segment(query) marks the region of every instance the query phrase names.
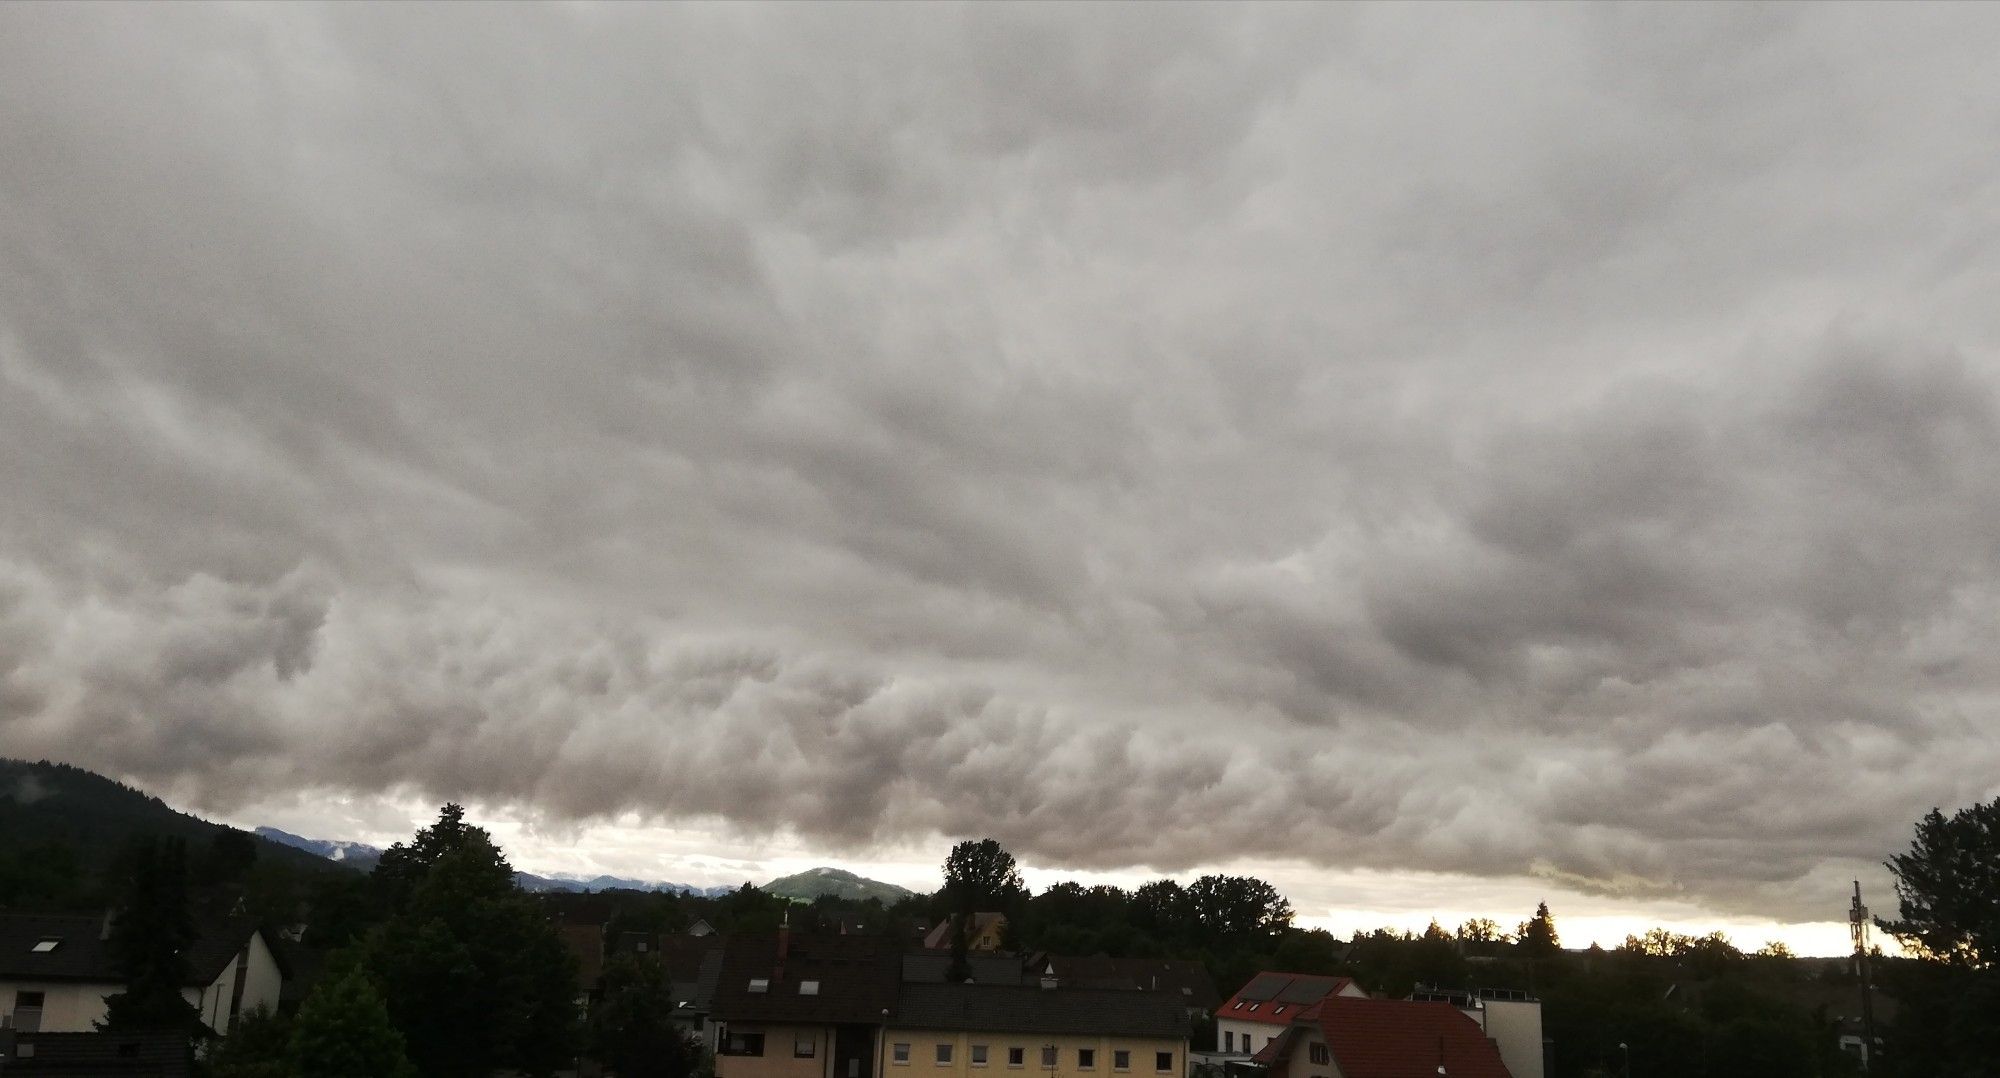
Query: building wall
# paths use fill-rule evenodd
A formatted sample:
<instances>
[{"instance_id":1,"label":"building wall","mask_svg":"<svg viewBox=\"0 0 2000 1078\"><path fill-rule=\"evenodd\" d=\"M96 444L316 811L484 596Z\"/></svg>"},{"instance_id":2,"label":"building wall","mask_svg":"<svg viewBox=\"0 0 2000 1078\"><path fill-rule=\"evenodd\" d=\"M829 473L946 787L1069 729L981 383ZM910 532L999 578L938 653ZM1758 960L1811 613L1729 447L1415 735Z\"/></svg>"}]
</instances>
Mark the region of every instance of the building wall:
<instances>
[{"instance_id":1,"label":"building wall","mask_svg":"<svg viewBox=\"0 0 2000 1078\"><path fill-rule=\"evenodd\" d=\"M716 1078L830 1078L834 1028L827 1026L792 1025L775 1023L729 1022L721 1038L722 1046L732 1035L762 1033L765 1039L763 1056L749 1056L718 1053L715 1058ZM814 1050L811 1058L799 1058L796 1054L798 1038L811 1038Z\"/></svg>"},{"instance_id":2,"label":"building wall","mask_svg":"<svg viewBox=\"0 0 2000 1078\"><path fill-rule=\"evenodd\" d=\"M44 1004L40 1027L42 1032L91 1032L106 1013L105 998L124 990L121 985L0 980L0 1014L9 1017L8 1025L16 1025L13 1015L17 991L43 992Z\"/></svg>"},{"instance_id":3,"label":"building wall","mask_svg":"<svg viewBox=\"0 0 2000 1078\"><path fill-rule=\"evenodd\" d=\"M1181 1039L1041 1035L905 1029L891 1027L882 1034L881 1069L882 1078L1160 1078L1162 1074L1180 1078L1187 1074L1187 1040ZM1077 1052L1079 1048L1096 1049L1097 1055L1093 1070L1079 1069ZM1130 1069L1122 1071L1114 1069L1114 1051L1131 1051ZM1042 1064L1042 1048L1052 1045L1058 1049L1056 1066L1052 1070ZM952 1044L951 1064L936 1063L936 1045ZM899 1043L910 1044L910 1058L906 1064L894 1061L894 1046ZM971 1048L976 1045L987 1046L989 1060L983 1065L973 1064ZM1155 1053L1171 1053L1173 1066L1166 1072L1156 1070ZM1023 1063L1017 1067L1008 1065L1008 1048L1023 1048Z\"/></svg>"},{"instance_id":4,"label":"building wall","mask_svg":"<svg viewBox=\"0 0 2000 1078\"><path fill-rule=\"evenodd\" d=\"M1540 1002L1534 1001L1486 1000L1483 1006L1485 1018L1482 1024L1487 1036L1496 1042L1503 1061L1513 1078L1544 1078L1543 1057L1543 1028Z\"/></svg>"},{"instance_id":5,"label":"building wall","mask_svg":"<svg viewBox=\"0 0 2000 1078\"><path fill-rule=\"evenodd\" d=\"M198 1010L203 1021L211 1028L224 1035L230 1033L235 1016L231 1008L238 962L247 962L245 989L238 1014L247 1014L261 1006L269 1012L277 1012L282 986L282 977L273 955L260 933L252 933L244 951L224 967L214 981L200 989L184 989L183 994Z\"/></svg>"}]
</instances>

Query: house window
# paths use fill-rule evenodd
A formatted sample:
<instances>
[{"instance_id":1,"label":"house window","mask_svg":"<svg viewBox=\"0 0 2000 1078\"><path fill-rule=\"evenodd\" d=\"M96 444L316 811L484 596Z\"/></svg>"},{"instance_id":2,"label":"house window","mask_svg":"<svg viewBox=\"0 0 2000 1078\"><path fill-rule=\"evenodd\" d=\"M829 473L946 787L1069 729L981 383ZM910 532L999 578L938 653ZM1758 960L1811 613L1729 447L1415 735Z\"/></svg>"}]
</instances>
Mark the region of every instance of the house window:
<instances>
[{"instance_id":1,"label":"house window","mask_svg":"<svg viewBox=\"0 0 2000 1078\"><path fill-rule=\"evenodd\" d=\"M892 1047L892 1063L907 1065L910 1061L910 1055L911 1045L907 1043L895 1043Z\"/></svg>"},{"instance_id":2,"label":"house window","mask_svg":"<svg viewBox=\"0 0 2000 1078\"><path fill-rule=\"evenodd\" d=\"M1078 1048L1077 1055L1079 1069L1086 1070L1095 1070L1095 1048Z\"/></svg>"},{"instance_id":3,"label":"house window","mask_svg":"<svg viewBox=\"0 0 2000 1078\"><path fill-rule=\"evenodd\" d=\"M17 991L14 1002L13 1025L20 1032L32 1033L39 1031L44 1003L44 993L39 991Z\"/></svg>"},{"instance_id":4,"label":"house window","mask_svg":"<svg viewBox=\"0 0 2000 1078\"><path fill-rule=\"evenodd\" d=\"M1314 1064L1324 1065L1330 1063L1330 1056L1328 1045L1316 1042L1311 1044L1309 1049L1310 1061Z\"/></svg>"},{"instance_id":5,"label":"house window","mask_svg":"<svg viewBox=\"0 0 2000 1078\"><path fill-rule=\"evenodd\" d=\"M1010 1046L1008 1050L1007 1063L1009 1067L1018 1068L1024 1066L1025 1048L1018 1046Z\"/></svg>"},{"instance_id":6,"label":"house window","mask_svg":"<svg viewBox=\"0 0 2000 1078\"><path fill-rule=\"evenodd\" d=\"M799 994L806 996L815 996L819 994L820 982L816 980L806 980L799 983Z\"/></svg>"},{"instance_id":7,"label":"house window","mask_svg":"<svg viewBox=\"0 0 2000 1078\"><path fill-rule=\"evenodd\" d=\"M816 1050L816 1037L810 1033L800 1033L795 1036L795 1058L813 1058Z\"/></svg>"},{"instance_id":8,"label":"house window","mask_svg":"<svg viewBox=\"0 0 2000 1078\"><path fill-rule=\"evenodd\" d=\"M1051 1045L1043 1047L1041 1051L1041 1064L1043 1068L1052 1069L1057 1065L1057 1048Z\"/></svg>"},{"instance_id":9,"label":"house window","mask_svg":"<svg viewBox=\"0 0 2000 1078\"><path fill-rule=\"evenodd\" d=\"M1173 1071L1174 1067L1174 1053L1168 1052L1156 1052L1155 1072L1166 1073Z\"/></svg>"},{"instance_id":10,"label":"house window","mask_svg":"<svg viewBox=\"0 0 2000 1078\"><path fill-rule=\"evenodd\" d=\"M938 1043L935 1047L935 1060L938 1065L950 1065L953 1058L953 1045L949 1043Z\"/></svg>"},{"instance_id":11,"label":"house window","mask_svg":"<svg viewBox=\"0 0 2000 1078\"><path fill-rule=\"evenodd\" d=\"M971 1045L970 1050L970 1062L973 1067L985 1067L988 1062L988 1047L984 1045Z\"/></svg>"},{"instance_id":12,"label":"house window","mask_svg":"<svg viewBox=\"0 0 2000 1078\"><path fill-rule=\"evenodd\" d=\"M54 952L62 941L60 937L43 937L31 946L31 953L44 954Z\"/></svg>"},{"instance_id":13,"label":"house window","mask_svg":"<svg viewBox=\"0 0 2000 1078\"><path fill-rule=\"evenodd\" d=\"M768 993L770 982L768 978L754 978L749 980L748 985L748 992L756 994Z\"/></svg>"},{"instance_id":14,"label":"house window","mask_svg":"<svg viewBox=\"0 0 2000 1078\"><path fill-rule=\"evenodd\" d=\"M1113 1067L1115 1071L1125 1072L1130 1070L1131 1054L1129 1050L1113 1050Z\"/></svg>"},{"instance_id":15,"label":"house window","mask_svg":"<svg viewBox=\"0 0 2000 1078\"><path fill-rule=\"evenodd\" d=\"M761 1032L752 1032L748 1033L731 1031L724 1046L723 1055L761 1057L764 1053L764 1045L765 1035Z\"/></svg>"}]
</instances>

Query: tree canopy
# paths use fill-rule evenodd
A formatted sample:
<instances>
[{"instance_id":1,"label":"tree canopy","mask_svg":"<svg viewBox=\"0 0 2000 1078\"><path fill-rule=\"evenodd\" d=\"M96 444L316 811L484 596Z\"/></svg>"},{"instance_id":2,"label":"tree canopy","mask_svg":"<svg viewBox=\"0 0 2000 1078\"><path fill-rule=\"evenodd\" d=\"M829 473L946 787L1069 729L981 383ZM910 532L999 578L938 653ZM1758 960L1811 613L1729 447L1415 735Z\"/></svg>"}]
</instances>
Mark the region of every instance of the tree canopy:
<instances>
[{"instance_id":1,"label":"tree canopy","mask_svg":"<svg viewBox=\"0 0 2000 1078\"><path fill-rule=\"evenodd\" d=\"M516 887L511 867L484 829L465 824L459 806L445 805L436 824L385 854L376 872L391 913L366 939L362 952L367 970L380 986L389 1015L406 1040L409 1057L422 1074L436 1078L476 1078L500 1068L545 1075L574 1057L577 1029L575 1002L578 993L574 963L537 904Z\"/></svg>"},{"instance_id":2,"label":"tree canopy","mask_svg":"<svg viewBox=\"0 0 2000 1078\"><path fill-rule=\"evenodd\" d=\"M1917 823L1910 850L1885 862L1895 877L1900 919L1881 924L1914 952L1957 965L1990 969L2000 958L2000 798L1990 803L1972 805L1947 818L1935 808Z\"/></svg>"},{"instance_id":3,"label":"tree canopy","mask_svg":"<svg viewBox=\"0 0 2000 1078\"><path fill-rule=\"evenodd\" d=\"M951 911L963 913L1010 908L1025 896L1026 889L1018 872L1016 861L995 839L964 840L954 845L943 865L944 882L942 893Z\"/></svg>"}]
</instances>

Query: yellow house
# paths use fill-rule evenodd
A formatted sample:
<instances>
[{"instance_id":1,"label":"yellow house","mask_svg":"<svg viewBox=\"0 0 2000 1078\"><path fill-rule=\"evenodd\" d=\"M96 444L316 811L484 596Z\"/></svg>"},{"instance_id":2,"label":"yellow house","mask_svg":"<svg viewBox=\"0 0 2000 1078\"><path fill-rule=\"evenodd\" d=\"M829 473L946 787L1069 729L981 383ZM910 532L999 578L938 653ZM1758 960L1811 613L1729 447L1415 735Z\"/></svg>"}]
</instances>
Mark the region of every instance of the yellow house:
<instances>
[{"instance_id":1,"label":"yellow house","mask_svg":"<svg viewBox=\"0 0 2000 1078\"><path fill-rule=\"evenodd\" d=\"M735 939L724 948L710 1016L717 1025L716 1078L876 1078L880 1029L896 1004L900 951L892 939L850 936L792 936L787 928L775 939Z\"/></svg>"},{"instance_id":2,"label":"yellow house","mask_svg":"<svg viewBox=\"0 0 2000 1078\"><path fill-rule=\"evenodd\" d=\"M1187 1071L1188 1013L1176 997L1149 991L1061 988L1051 979L1038 984L903 984L896 1010L883 1031L879 1071L883 1078L1183 1078Z\"/></svg>"}]
</instances>

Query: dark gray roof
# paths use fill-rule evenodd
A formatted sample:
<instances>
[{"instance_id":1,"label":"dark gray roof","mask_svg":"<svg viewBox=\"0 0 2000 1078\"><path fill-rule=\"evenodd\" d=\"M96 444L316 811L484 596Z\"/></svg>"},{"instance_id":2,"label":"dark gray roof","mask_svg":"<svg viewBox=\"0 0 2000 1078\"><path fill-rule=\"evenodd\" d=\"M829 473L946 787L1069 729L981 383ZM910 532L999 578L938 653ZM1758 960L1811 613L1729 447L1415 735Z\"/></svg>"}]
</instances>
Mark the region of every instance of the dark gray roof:
<instances>
[{"instance_id":1,"label":"dark gray roof","mask_svg":"<svg viewBox=\"0 0 2000 1078\"><path fill-rule=\"evenodd\" d=\"M0 978L19 980L76 981L98 983L122 983L123 976L105 935L105 918L100 915L0 914ZM207 986L217 978L258 929L248 919L207 924L185 953L190 975L189 985ZM57 940L54 950L39 953L35 947L44 940Z\"/></svg>"},{"instance_id":2,"label":"dark gray roof","mask_svg":"<svg viewBox=\"0 0 2000 1078\"><path fill-rule=\"evenodd\" d=\"M987 955L967 955L967 962L972 981L982 984L1017 985L1024 982L1021 959L1011 955ZM907 983L945 983L953 959L949 953L916 952L904 954L902 958L902 980Z\"/></svg>"},{"instance_id":3,"label":"dark gray roof","mask_svg":"<svg viewBox=\"0 0 2000 1078\"><path fill-rule=\"evenodd\" d=\"M1038 985L904 984L894 1020L897 1025L926 1029L949 1029L1002 1033L1102 1035L1184 1039L1189 1032L1186 1006L1171 996L1149 992L1085 989L1043 989Z\"/></svg>"},{"instance_id":4,"label":"dark gray roof","mask_svg":"<svg viewBox=\"0 0 2000 1078\"><path fill-rule=\"evenodd\" d=\"M730 1022L785 1022L805 1024L879 1023L895 1002L900 958L897 941L879 937L803 935L790 936L785 956L780 959L777 939L733 938L725 945L711 1011L717 1019ZM807 982L813 982L811 994L801 991Z\"/></svg>"},{"instance_id":5,"label":"dark gray roof","mask_svg":"<svg viewBox=\"0 0 2000 1078\"><path fill-rule=\"evenodd\" d=\"M671 985L676 1004L674 1013L680 1016L705 1015L710 1011L721 969L723 954L721 947L717 946L705 952L697 974L693 980L674 980Z\"/></svg>"},{"instance_id":6,"label":"dark gray roof","mask_svg":"<svg viewBox=\"0 0 2000 1078\"><path fill-rule=\"evenodd\" d=\"M115 983L123 978L103 936L105 918L100 915L79 916L30 914L0 914L0 979L19 980L76 981ZM54 950L43 953L35 951L36 945L44 940L57 940Z\"/></svg>"}]
</instances>

